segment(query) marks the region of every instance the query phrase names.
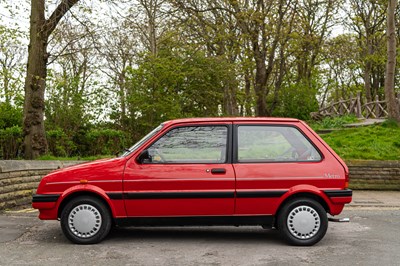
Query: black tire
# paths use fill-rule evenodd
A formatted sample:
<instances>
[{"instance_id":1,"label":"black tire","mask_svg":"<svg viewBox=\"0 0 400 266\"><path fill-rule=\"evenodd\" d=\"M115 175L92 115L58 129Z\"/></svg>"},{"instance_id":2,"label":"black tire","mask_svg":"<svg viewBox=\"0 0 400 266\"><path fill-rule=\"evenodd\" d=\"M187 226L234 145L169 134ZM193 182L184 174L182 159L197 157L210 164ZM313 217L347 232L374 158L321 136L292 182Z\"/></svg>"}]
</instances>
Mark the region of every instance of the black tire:
<instances>
[{"instance_id":1,"label":"black tire","mask_svg":"<svg viewBox=\"0 0 400 266\"><path fill-rule=\"evenodd\" d=\"M325 236L328 226L328 220L326 211L319 202L309 198L296 198L286 203L279 212L277 219L278 230L282 236L289 244L299 246L310 246L317 243Z\"/></svg>"},{"instance_id":2,"label":"black tire","mask_svg":"<svg viewBox=\"0 0 400 266\"><path fill-rule=\"evenodd\" d=\"M93 244L98 243L106 237L110 231L112 225L112 221L110 213L106 205L100 200L94 197L86 196L81 196L74 198L67 203L61 213L60 221L62 230L65 236L72 242L78 244Z\"/></svg>"}]
</instances>

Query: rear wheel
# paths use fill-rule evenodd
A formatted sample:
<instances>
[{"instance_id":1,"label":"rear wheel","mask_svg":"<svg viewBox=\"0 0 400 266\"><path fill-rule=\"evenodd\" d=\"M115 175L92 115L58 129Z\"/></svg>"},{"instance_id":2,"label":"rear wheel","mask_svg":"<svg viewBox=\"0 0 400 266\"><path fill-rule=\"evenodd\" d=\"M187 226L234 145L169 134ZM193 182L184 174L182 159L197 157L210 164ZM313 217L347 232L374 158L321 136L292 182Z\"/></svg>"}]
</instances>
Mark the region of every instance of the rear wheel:
<instances>
[{"instance_id":1,"label":"rear wheel","mask_svg":"<svg viewBox=\"0 0 400 266\"><path fill-rule=\"evenodd\" d=\"M112 223L111 216L107 207L102 201L96 198L88 196L82 196L75 198L68 202L62 211L61 216L61 227L64 234L70 241L79 244L92 244L97 243L104 239L108 234L111 228Z\"/></svg>"},{"instance_id":2,"label":"rear wheel","mask_svg":"<svg viewBox=\"0 0 400 266\"><path fill-rule=\"evenodd\" d=\"M328 220L326 211L317 201L307 198L298 198L290 201L283 206L278 216L278 227L281 234L286 241L293 245L302 246L309 246L318 243L324 236L328 227Z\"/></svg>"}]
</instances>

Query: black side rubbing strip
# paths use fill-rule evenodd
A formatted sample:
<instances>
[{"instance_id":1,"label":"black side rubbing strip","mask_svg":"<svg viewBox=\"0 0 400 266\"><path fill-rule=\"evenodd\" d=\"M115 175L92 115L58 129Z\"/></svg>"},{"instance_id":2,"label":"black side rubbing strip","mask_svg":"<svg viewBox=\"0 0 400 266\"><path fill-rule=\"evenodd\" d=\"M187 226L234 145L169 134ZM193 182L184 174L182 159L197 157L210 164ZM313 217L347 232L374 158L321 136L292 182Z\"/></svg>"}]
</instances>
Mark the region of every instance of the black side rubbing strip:
<instances>
[{"instance_id":1,"label":"black side rubbing strip","mask_svg":"<svg viewBox=\"0 0 400 266\"><path fill-rule=\"evenodd\" d=\"M60 194L34 194L32 197L32 202L56 202L60 196Z\"/></svg>"},{"instance_id":2,"label":"black side rubbing strip","mask_svg":"<svg viewBox=\"0 0 400 266\"><path fill-rule=\"evenodd\" d=\"M284 190L280 191L238 191L237 194L237 198L273 198L280 197L287 192L287 190Z\"/></svg>"},{"instance_id":3,"label":"black side rubbing strip","mask_svg":"<svg viewBox=\"0 0 400 266\"><path fill-rule=\"evenodd\" d=\"M109 198L112 199L117 200L125 198L123 197L123 193L113 193L109 192L111 193L106 193Z\"/></svg>"},{"instance_id":4,"label":"black side rubbing strip","mask_svg":"<svg viewBox=\"0 0 400 266\"><path fill-rule=\"evenodd\" d=\"M212 198L235 198L235 195L233 191L231 192L142 192L120 193L107 193L110 199L116 200L123 199L128 199L132 200L137 199L189 199ZM235 194L237 198L275 198L280 197L288 191L286 190L279 191L239 191Z\"/></svg>"},{"instance_id":5,"label":"black side rubbing strip","mask_svg":"<svg viewBox=\"0 0 400 266\"><path fill-rule=\"evenodd\" d=\"M324 193L329 197L348 197L352 196L352 190L348 189L344 189L346 190L324 190Z\"/></svg>"},{"instance_id":6,"label":"black side rubbing strip","mask_svg":"<svg viewBox=\"0 0 400 266\"><path fill-rule=\"evenodd\" d=\"M124 193L124 198L127 199L175 199L198 198L232 198L234 197L234 193L233 191L231 192L151 192L129 193Z\"/></svg>"}]
</instances>

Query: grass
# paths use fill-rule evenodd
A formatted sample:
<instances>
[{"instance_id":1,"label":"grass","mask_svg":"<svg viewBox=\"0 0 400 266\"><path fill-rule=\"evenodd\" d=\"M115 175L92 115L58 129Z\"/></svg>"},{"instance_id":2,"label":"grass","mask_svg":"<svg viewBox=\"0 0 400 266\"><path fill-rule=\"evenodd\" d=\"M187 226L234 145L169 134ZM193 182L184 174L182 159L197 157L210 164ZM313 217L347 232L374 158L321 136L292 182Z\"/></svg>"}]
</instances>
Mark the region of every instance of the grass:
<instances>
[{"instance_id":1,"label":"grass","mask_svg":"<svg viewBox=\"0 0 400 266\"><path fill-rule=\"evenodd\" d=\"M315 130L328 129L336 129L341 128L346 124L354 123L359 121L357 117L353 115L346 115L348 116L336 117L332 117L334 118L327 117L322 120L322 121L315 122L311 122L307 123Z\"/></svg>"},{"instance_id":2,"label":"grass","mask_svg":"<svg viewBox=\"0 0 400 266\"><path fill-rule=\"evenodd\" d=\"M338 130L321 136L343 159L355 159L378 160L400 160L400 128L394 121L387 121L380 125Z\"/></svg>"}]
</instances>

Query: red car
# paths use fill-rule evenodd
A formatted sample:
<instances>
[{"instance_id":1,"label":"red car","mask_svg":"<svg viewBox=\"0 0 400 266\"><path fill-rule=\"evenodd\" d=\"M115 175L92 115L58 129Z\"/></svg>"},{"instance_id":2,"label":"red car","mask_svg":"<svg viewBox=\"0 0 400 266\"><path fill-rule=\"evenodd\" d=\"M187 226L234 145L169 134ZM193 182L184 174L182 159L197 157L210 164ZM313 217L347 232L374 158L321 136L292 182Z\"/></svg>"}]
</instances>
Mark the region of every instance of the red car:
<instances>
[{"instance_id":1,"label":"red car","mask_svg":"<svg viewBox=\"0 0 400 266\"><path fill-rule=\"evenodd\" d=\"M327 213L334 215L340 214L345 204L351 202L353 192L348 189L348 168L335 152L314 132L302 120L281 118L197 118L167 121L156 128L118 158L90 162L54 171L43 178L33 198L32 206L40 211L39 218L43 220L60 220L63 233L70 241L80 244L97 243L106 237L112 226L130 225L137 226L207 225L260 225L266 228L277 228L288 242L295 245L312 245L324 238L328 225Z\"/></svg>"}]
</instances>

